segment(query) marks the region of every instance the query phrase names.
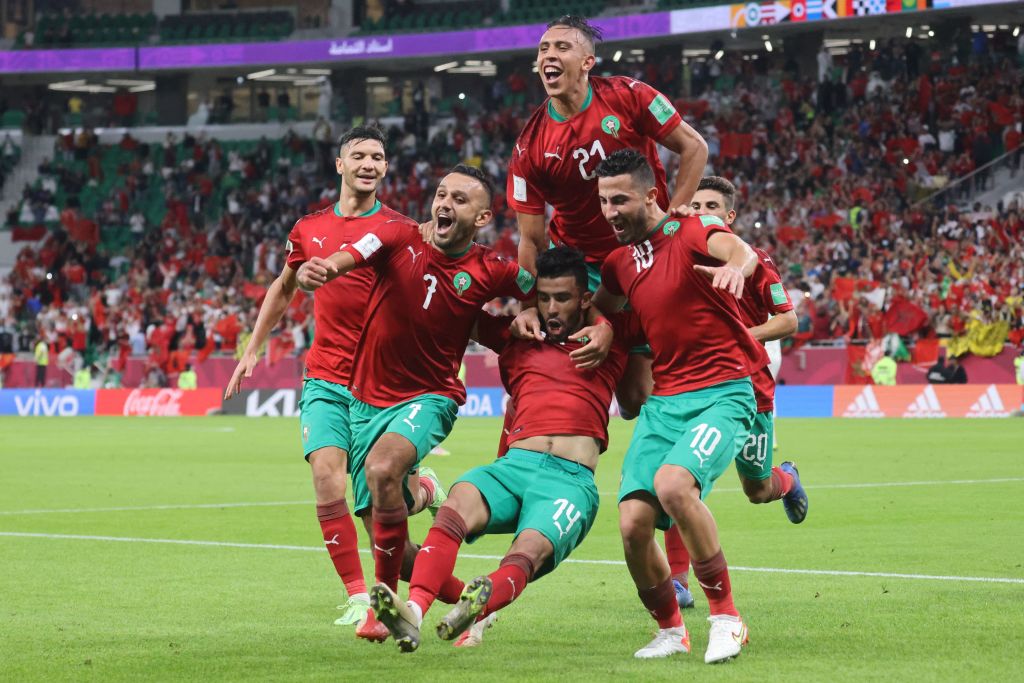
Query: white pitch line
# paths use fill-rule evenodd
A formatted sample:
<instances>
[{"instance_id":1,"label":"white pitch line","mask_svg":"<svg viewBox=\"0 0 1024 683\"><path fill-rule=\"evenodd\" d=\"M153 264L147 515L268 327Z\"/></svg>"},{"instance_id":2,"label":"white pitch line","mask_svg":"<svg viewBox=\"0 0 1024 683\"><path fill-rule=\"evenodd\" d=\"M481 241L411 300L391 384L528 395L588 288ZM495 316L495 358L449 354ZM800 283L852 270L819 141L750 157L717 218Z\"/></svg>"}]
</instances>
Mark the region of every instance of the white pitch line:
<instances>
[{"instance_id":1,"label":"white pitch line","mask_svg":"<svg viewBox=\"0 0 1024 683\"><path fill-rule=\"evenodd\" d=\"M50 539L159 544L253 549L284 550L312 552L326 552L324 547L274 544L264 544L178 539L170 539L39 533L21 532L0 532L0 537ZM992 577L980 577L899 573L759 567L729 566L730 570L744 572L883 578L921 580L1011 584L1024 584L1024 578ZM567 558L563 563L571 564L625 566L624 560L596 560ZM503 556L459 553L459 558L500 561ZM368 550L360 550L365 554Z\"/></svg>"},{"instance_id":2,"label":"white pitch line","mask_svg":"<svg viewBox=\"0 0 1024 683\"><path fill-rule=\"evenodd\" d=\"M25 515L59 513L89 513L135 511L230 508L287 506L302 505L313 505L314 501L308 501L250 502L218 503L198 504L174 504L143 506L130 506L95 508L36 509L8 511L0 511L0 515Z\"/></svg>"},{"instance_id":3,"label":"white pitch line","mask_svg":"<svg viewBox=\"0 0 1024 683\"><path fill-rule=\"evenodd\" d=\"M47 514L99 513L106 512L203 509L314 505L314 500L300 501L207 503L203 504L168 504L145 506L130 506L91 508L33 509L0 511L0 516ZM1012 478L945 480L897 482L829 484L806 486L807 490L841 489L859 489L943 485L961 485L1024 482L1024 477ZM715 488L719 492L741 492L742 488ZM601 496L618 496L618 491L600 491Z\"/></svg>"}]
</instances>

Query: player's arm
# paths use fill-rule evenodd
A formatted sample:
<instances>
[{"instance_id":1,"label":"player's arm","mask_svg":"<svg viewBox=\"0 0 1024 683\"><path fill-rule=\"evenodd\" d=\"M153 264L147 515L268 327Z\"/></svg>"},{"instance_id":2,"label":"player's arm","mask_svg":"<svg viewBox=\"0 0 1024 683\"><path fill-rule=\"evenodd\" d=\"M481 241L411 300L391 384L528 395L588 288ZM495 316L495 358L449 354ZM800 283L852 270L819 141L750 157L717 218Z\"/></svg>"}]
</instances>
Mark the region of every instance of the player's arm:
<instances>
[{"instance_id":1,"label":"player's arm","mask_svg":"<svg viewBox=\"0 0 1024 683\"><path fill-rule=\"evenodd\" d=\"M798 325L797 315L793 309L773 316L767 322L749 329L750 334L758 341L763 343L769 341L779 340L790 336L796 332Z\"/></svg>"},{"instance_id":2,"label":"player's arm","mask_svg":"<svg viewBox=\"0 0 1024 683\"><path fill-rule=\"evenodd\" d=\"M262 304L252 334L225 390L224 399L229 399L240 391L243 378L250 378L259 359L259 350L285 314L298 288L297 272L286 264L281 273L269 287Z\"/></svg>"},{"instance_id":3,"label":"player's arm","mask_svg":"<svg viewBox=\"0 0 1024 683\"><path fill-rule=\"evenodd\" d=\"M707 237L707 252L712 257L725 263L721 266L710 267L698 264L694 264L694 269L711 279L713 288L726 290L737 298L741 298L745 279L752 274L757 264L757 255L741 238L730 232L717 231Z\"/></svg>"},{"instance_id":4,"label":"player's arm","mask_svg":"<svg viewBox=\"0 0 1024 683\"><path fill-rule=\"evenodd\" d=\"M346 251L337 251L327 258L313 257L301 265L296 274L298 287L306 291L314 291L336 278L354 269L357 264L356 258L350 253Z\"/></svg>"},{"instance_id":5,"label":"player's arm","mask_svg":"<svg viewBox=\"0 0 1024 683\"><path fill-rule=\"evenodd\" d=\"M548 248L544 214L539 215L517 212L517 221L520 234L520 240L518 248L518 263L524 268L536 275L536 259L539 254Z\"/></svg>"},{"instance_id":6,"label":"player's arm","mask_svg":"<svg viewBox=\"0 0 1024 683\"><path fill-rule=\"evenodd\" d=\"M679 167L669 205L671 209L688 208L693 195L696 191L705 169L708 157L708 145L701 135L683 120L659 142L679 156Z\"/></svg>"}]
</instances>

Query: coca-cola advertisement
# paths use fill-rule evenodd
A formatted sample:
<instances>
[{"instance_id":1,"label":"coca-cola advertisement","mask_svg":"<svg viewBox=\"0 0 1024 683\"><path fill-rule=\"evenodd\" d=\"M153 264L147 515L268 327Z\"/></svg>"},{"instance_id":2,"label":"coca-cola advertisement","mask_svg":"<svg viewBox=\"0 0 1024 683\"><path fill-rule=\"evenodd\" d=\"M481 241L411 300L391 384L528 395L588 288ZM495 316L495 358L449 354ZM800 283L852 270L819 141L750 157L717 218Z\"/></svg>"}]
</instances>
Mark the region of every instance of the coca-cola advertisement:
<instances>
[{"instance_id":1,"label":"coca-cola advertisement","mask_svg":"<svg viewBox=\"0 0 1024 683\"><path fill-rule=\"evenodd\" d=\"M137 416L202 416L218 412L221 407L221 390L214 388L187 390L166 388L162 389L102 389L96 391L95 415Z\"/></svg>"}]
</instances>

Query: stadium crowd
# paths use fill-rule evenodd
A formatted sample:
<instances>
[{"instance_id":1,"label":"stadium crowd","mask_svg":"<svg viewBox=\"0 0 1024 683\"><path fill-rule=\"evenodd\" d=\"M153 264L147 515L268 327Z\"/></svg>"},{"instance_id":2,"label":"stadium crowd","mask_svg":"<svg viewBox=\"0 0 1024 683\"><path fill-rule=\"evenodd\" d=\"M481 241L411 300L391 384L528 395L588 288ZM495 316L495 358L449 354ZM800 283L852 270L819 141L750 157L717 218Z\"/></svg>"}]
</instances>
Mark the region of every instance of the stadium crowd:
<instances>
[{"instance_id":1,"label":"stadium crowd","mask_svg":"<svg viewBox=\"0 0 1024 683\"><path fill-rule=\"evenodd\" d=\"M985 172L931 200L929 195L1012 149L1007 162L1018 172L1024 113L1024 73L1016 62L1016 46L989 43L980 36L948 45L892 41L872 51L855 45L845 57L818 56L819 73L799 79L789 63L732 55L679 68L670 60L629 72L673 95L688 81L691 98L676 98L676 107L705 137L711 150L707 172L731 178L740 190L737 225L742 235L773 254L799 307L798 341L878 339L893 331L905 337L961 336L970 325L999 323L1013 343L1024 344L1024 209L1019 201L960 210L953 203L992 182ZM59 138L53 157L40 167L40 181L24 190L22 203L6 219L11 227L51 226L41 249L23 248L12 273L0 286L0 353L28 349L41 337L59 354L66 347L116 374L130 354L148 356L147 384L162 386L191 359L216 351L233 352L252 322L266 288L282 266L282 244L299 216L330 204L338 194L329 145L319 144L339 134L319 129L312 140L295 135L236 146L199 135L144 146L127 134L118 146L102 146L88 130ZM481 167L504 189L508 152L531 111L526 102L540 102L539 85L519 71L494 84L478 106L455 106L452 119L429 135L419 107L390 132L390 171L378 196L393 208L420 220L428 214L433 185L446 168L463 159ZM299 296L269 352L280 355L305 348L312 333L311 299ZM505 256L516 257L516 221L501 192L495 198L495 220L479 237Z\"/></svg>"}]
</instances>

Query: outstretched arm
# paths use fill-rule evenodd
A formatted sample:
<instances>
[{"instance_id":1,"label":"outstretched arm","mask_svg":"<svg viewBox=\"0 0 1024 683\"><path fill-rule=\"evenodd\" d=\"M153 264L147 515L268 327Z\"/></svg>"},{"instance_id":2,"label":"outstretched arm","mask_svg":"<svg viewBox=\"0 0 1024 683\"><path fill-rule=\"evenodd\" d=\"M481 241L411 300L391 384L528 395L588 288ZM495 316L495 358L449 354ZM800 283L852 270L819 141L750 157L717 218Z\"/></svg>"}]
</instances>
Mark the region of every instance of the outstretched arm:
<instances>
[{"instance_id":1,"label":"outstretched arm","mask_svg":"<svg viewBox=\"0 0 1024 683\"><path fill-rule=\"evenodd\" d=\"M281 273L270 286L264 298L252 334L225 390L224 398L228 399L240 392L243 379L250 378L258 361L259 351L273 330L283 317L298 288L296 273L290 266L285 265Z\"/></svg>"},{"instance_id":2,"label":"outstretched arm","mask_svg":"<svg viewBox=\"0 0 1024 683\"><path fill-rule=\"evenodd\" d=\"M741 238L730 232L715 232L708 237L707 250L710 256L725 263L721 266L712 267L701 265L694 265L694 269L711 279L714 288L727 291L737 298L741 298L745 279L752 274L757 264L757 255Z\"/></svg>"},{"instance_id":3,"label":"outstretched arm","mask_svg":"<svg viewBox=\"0 0 1024 683\"><path fill-rule=\"evenodd\" d=\"M298 287L306 291L313 291L334 279L354 269L356 265L356 260L354 256L346 251L339 251L332 254L327 258L314 257L302 264L296 274Z\"/></svg>"}]
</instances>

